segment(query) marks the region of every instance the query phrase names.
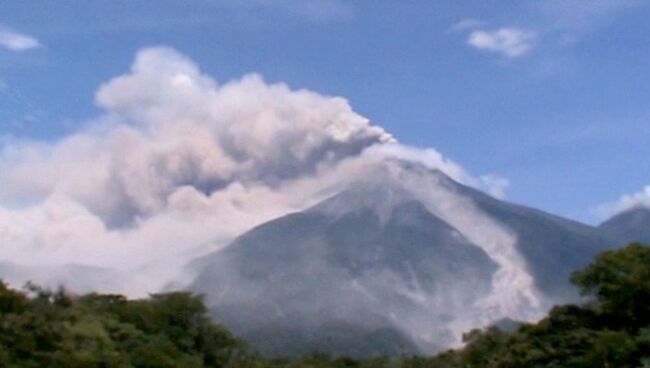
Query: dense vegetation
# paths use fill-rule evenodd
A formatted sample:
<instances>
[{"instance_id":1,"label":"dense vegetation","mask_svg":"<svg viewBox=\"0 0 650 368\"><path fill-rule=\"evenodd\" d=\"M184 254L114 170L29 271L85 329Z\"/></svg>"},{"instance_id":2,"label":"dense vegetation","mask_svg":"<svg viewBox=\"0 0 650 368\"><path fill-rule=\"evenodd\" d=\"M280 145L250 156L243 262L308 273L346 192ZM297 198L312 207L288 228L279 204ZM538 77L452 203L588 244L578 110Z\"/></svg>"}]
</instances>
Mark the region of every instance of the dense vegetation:
<instances>
[{"instance_id":1,"label":"dense vegetation","mask_svg":"<svg viewBox=\"0 0 650 368\"><path fill-rule=\"evenodd\" d=\"M287 360L265 360L250 353L245 344L225 329L211 322L201 298L187 293L158 294L142 300L128 300L122 296L93 294L75 297L62 291L52 292L30 285L23 291L12 290L0 282L0 367L287 367L389 367L393 368L518 367L650 367L650 248L633 244L625 248L600 254L591 265L573 274L572 280L590 299L583 305L565 305L554 308L545 319L535 324L523 324L514 331L507 332L494 327L469 332L465 337L467 344L462 350L451 350L434 357L404 357L397 359L380 358L362 361L346 358L333 358L318 354Z\"/></svg>"},{"instance_id":2,"label":"dense vegetation","mask_svg":"<svg viewBox=\"0 0 650 368\"><path fill-rule=\"evenodd\" d=\"M147 299L130 301L119 295L104 295L92 294L80 297L72 297L61 291L54 293L31 286L23 293L8 289L5 285L0 285L0 366L9 367L219 367L245 353L242 342L233 337L227 330L210 322L204 305L199 298L185 293L177 293L154 295Z\"/></svg>"}]
</instances>

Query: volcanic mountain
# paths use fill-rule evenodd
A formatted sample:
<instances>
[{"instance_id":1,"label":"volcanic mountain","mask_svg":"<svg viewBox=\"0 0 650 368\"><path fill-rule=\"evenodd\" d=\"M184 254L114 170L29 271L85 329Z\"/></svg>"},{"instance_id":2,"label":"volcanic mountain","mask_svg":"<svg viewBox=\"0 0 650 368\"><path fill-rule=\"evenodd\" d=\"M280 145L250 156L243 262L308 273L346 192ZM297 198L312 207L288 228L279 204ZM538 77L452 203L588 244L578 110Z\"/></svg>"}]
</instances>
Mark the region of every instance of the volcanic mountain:
<instances>
[{"instance_id":1,"label":"volcanic mountain","mask_svg":"<svg viewBox=\"0 0 650 368\"><path fill-rule=\"evenodd\" d=\"M195 260L189 266L197 275L191 286L191 290L204 294L214 318L248 340L264 354L272 356L297 354L314 351L361 356L383 354L428 353L459 344L463 332L503 320L530 320L541 317L552 304L578 299L576 291L568 282L570 273L588 262L597 252L615 246L614 242L601 236L595 228L529 208L501 201L473 188L458 183L442 172L416 163L389 159L362 169L344 188L315 206L262 224L238 237L227 247Z\"/></svg>"},{"instance_id":2,"label":"volcanic mountain","mask_svg":"<svg viewBox=\"0 0 650 368\"><path fill-rule=\"evenodd\" d=\"M627 244L633 242L637 242L650 244L650 208L642 206L637 206L618 214L601 224L598 228L602 235L620 244Z\"/></svg>"}]
</instances>

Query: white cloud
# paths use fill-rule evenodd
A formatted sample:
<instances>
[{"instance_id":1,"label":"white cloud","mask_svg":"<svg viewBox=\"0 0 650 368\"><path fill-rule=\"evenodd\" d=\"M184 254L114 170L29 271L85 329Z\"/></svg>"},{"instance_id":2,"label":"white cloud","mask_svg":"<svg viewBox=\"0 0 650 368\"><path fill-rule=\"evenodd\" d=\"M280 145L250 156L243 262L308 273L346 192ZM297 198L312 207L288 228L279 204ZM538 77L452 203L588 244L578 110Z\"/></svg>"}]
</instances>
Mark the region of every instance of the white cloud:
<instances>
[{"instance_id":1,"label":"white cloud","mask_svg":"<svg viewBox=\"0 0 650 368\"><path fill-rule=\"evenodd\" d=\"M636 207L646 207L650 208L650 184L638 192L631 194L626 194L622 196L615 202L603 204L596 209L596 214L597 214L604 218L610 217L617 214Z\"/></svg>"},{"instance_id":2,"label":"white cloud","mask_svg":"<svg viewBox=\"0 0 650 368\"><path fill-rule=\"evenodd\" d=\"M535 46L536 32L529 31L514 27L505 27L498 29L489 31L483 30L475 30L470 33L467 42L471 46L477 49L492 52L499 53L509 58L515 58L524 56L532 50Z\"/></svg>"},{"instance_id":3,"label":"white cloud","mask_svg":"<svg viewBox=\"0 0 650 368\"><path fill-rule=\"evenodd\" d=\"M39 47L41 46L40 42L34 37L16 32L8 28L4 27L0 25L0 46L12 51L23 51Z\"/></svg>"},{"instance_id":4,"label":"white cloud","mask_svg":"<svg viewBox=\"0 0 650 368\"><path fill-rule=\"evenodd\" d=\"M97 104L106 110L106 114L79 131L56 142L5 141L0 151L0 257L28 267L49 267L72 263L105 268L121 274L129 283L116 282L112 291L137 295L158 290L170 280L178 280L182 267L189 259L224 245L235 236L255 225L311 205L360 171L363 166L389 156L417 161L442 171L461 183L482 188L491 180L474 179L458 165L432 149L420 150L399 145L390 134L353 111L345 99L291 88L284 84L268 84L256 73L221 85L203 73L193 62L172 49L158 47L140 50L130 71L101 86L96 95Z\"/></svg>"},{"instance_id":5,"label":"white cloud","mask_svg":"<svg viewBox=\"0 0 650 368\"><path fill-rule=\"evenodd\" d=\"M482 26L485 23L481 21L473 18L466 18L452 25L449 29L449 31L454 32L459 32L477 28Z\"/></svg>"},{"instance_id":6,"label":"white cloud","mask_svg":"<svg viewBox=\"0 0 650 368\"><path fill-rule=\"evenodd\" d=\"M477 49L501 54L510 59L521 57L527 54L537 46L539 40L545 40L544 44L548 46L552 42L562 46L568 46L577 42L589 34L615 21L625 14L637 9L650 6L650 2L643 0L546 0L544 1L525 1L521 12L518 16L528 21L535 31L525 29L517 27L503 27L496 29L488 29L487 24L479 20L471 18L464 19L454 24L449 28L449 32L470 32L466 43Z\"/></svg>"}]
</instances>

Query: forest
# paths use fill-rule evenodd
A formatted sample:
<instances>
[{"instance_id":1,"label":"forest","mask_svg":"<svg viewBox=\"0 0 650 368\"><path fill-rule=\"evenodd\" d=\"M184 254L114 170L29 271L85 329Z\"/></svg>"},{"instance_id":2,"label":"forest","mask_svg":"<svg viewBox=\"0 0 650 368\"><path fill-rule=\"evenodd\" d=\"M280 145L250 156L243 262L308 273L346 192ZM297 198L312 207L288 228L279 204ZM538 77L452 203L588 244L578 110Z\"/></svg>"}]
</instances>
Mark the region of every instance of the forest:
<instances>
[{"instance_id":1,"label":"forest","mask_svg":"<svg viewBox=\"0 0 650 368\"><path fill-rule=\"evenodd\" d=\"M30 284L17 291L0 282L0 367L187 367L293 367L315 368L344 367L410 368L503 367L610 367L625 368L650 367L650 247L639 244L631 244L623 248L600 253L589 265L573 273L571 280L584 294L584 303L577 305L562 305L554 307L545 318L536 323L518 323L515 328L505 330L495 327L470 331L464 335L465 346L461 349L446 351L431 357L406 356L398 357L378 357L364 360L313 353L306 356L281 359L265 359L250 349L245 342L211 320L201 297L190 293L178 292L152 295L147 299L130 300L120 295L72 295L63 290L52 291Z\"/></svg>"}]
</instances>

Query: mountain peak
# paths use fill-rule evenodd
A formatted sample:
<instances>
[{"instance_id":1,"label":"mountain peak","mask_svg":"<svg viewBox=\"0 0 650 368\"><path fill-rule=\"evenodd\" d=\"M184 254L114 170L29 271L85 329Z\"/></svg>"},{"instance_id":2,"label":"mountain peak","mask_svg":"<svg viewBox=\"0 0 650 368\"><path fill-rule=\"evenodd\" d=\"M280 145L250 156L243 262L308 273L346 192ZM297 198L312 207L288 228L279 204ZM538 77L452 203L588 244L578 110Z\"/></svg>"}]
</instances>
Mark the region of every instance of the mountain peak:
<instances>
[{"instance_id":1,"label":"mountain peak","mask_svg":"<svg viewBox=\"0 0 650 368\"><path fill-rule=\"evenodd\" d=\"M633 242L650 243L650 208L642 205L639 205L618 214L603 222L598 228L599 232L605 237L617 242L621 245Z\"/></svg>"},{"instance_id":2,"label":"mountain peak","mask_svg":"<svg viewBox=\"0 0 650 368\"><path fill-rule=\"evenodd\" d=\"M435 191L455 189L459 185L440 170L428 168L424 164L393 158L388 158L366 167L348 181L339 192L308 210L310 212L317 212L335 216L364 209L372 210L379 218L381 223L388 221L394 208L409 202L421 202L425 191L429 194Z\"/></svg>"},{"instance_id":3,"label":"mountain peak","mask_svg":"<svg viewBox=\"0 0 650 368\"><path fill-rule=\"evenodd\" d=\"M603 224L611 221L617 218L625 217L629 217L638 219L643 218L646 216L650 216L650 207L643 205L637 205L630 208L613 216L608 220L606 220Z\"/></svg>"}]
</instances>

